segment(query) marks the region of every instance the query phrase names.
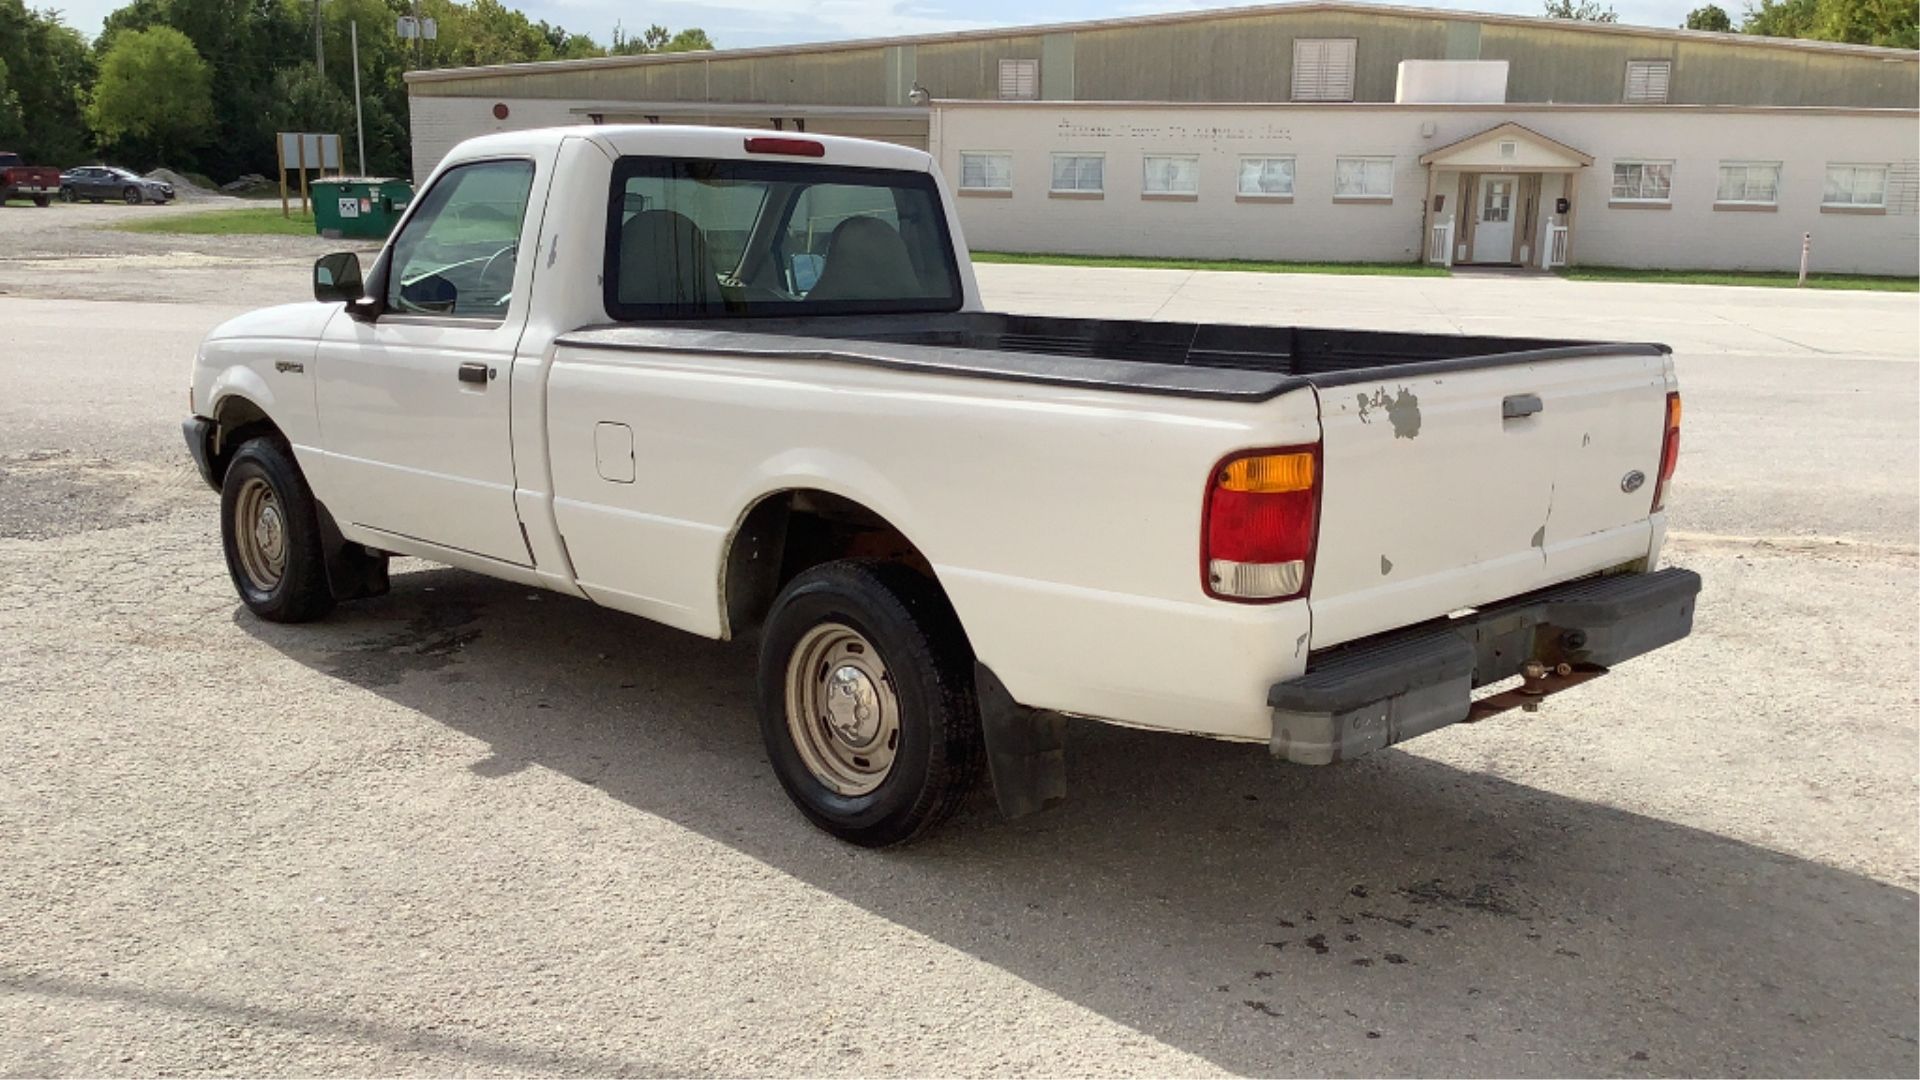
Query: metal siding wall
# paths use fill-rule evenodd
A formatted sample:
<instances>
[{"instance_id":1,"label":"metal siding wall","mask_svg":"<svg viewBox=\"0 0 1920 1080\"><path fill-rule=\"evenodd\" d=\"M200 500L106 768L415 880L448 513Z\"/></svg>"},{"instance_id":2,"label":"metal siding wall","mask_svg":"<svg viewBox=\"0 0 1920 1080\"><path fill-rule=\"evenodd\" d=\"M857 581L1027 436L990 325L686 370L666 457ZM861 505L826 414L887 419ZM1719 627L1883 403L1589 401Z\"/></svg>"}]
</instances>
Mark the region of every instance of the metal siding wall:
<instances>
[{"instance_id":1,"label":"metal siding wall","mask_svg":"<svg viewBox=\"0 0 1920 1080\"><path fill-rule=\"evenodd\" d=\"M1041 98L1048 100L1074 100L1076 96L1075 36L1070 33L1047 34L1042 40L1041 75Z\"/></svg>"},{"instance_id":2,"label":"metal siding wall","mask_svg":"<svg viewBox=\"0 0 1920 1080\"><path fill-rule=\"evenodd\" d=\"M1672 101L1678 103L1912 107L1920 97L1920 64L1913 59L1835 54L1744 43L1574 29L1552 23L1508 24L1384 10L1377 13L1320 11L1251 15L1225 13L1210 19L1036 34L1022 33L939 42L731 58L723 51L693 59L609 67L568 67L411 84L413 97L573 98L867 105L901 104L915 77L939 99L993 99L1000 58L1039 58L1044 99L1210 102L1287 101L1290 97L1292 42L1296 37L1357 39L1356 101L1392 101L1398 61L1409 59L1478 59L1510 61L1510 102L1616 103L1620 100L1627 59L1673 59Z\"/></svg>"},{"instance_id":3,"label":"metal siding wall","mask_svg":"<svg viewBox=\"0 0 1920 1080\"><path fill-rule=\"evenodd\" d=\"M1392 101L1398 62L1403 59L1445 57L1448 25L1444 20L1321 12L1310 12L1079 32L1075 34L1076 95L1079 100L1162 100L1182 102L1288 101L1291 96L1291 64L1294 38L1355 38L1356 44L1355 100Z\"/></svg>"},{"instance_id":4,"label":"metal siding wall","mask_svg":"<svg viewBox=\"0 0 1920 1080\"><path fill-rule=\"evenodd\" d=\"M916 47L916 69L919 82L936 98L991 100L997 98L999 61L1003 59L1043 59L1044 45L1042 36L1022 35L999 38L923 44ZM1043 87L1048 75L1043 61L1041 73Z\"/></svg>"}]
</instances>

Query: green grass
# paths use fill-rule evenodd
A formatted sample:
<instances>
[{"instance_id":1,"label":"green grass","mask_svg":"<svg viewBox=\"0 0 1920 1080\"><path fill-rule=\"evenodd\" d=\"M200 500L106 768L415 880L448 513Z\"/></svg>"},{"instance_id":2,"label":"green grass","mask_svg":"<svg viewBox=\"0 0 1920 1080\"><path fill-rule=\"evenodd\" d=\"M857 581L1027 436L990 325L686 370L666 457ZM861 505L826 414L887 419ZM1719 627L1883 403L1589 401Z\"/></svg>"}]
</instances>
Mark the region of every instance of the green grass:
<instances>
[{"instance_id":1,"label":"green grass","mask_svg":"<svg viewBox=\"0 0 1920 1080\"><path fill-rule=\"evenodd\" d=\"M1092 256L1064 254L988 252L974 251L971 256L976 263L1196 270L1268 273L1442 277L1450 275L1445 268L1408 262L1299 262L1162 258L1123 256Z\"/></svg>"},{"instance_id":2,"label":"green grass","mask_svg":"<svg viewBox=\"0 0 1920 1080\"><path fill-rule=\"evenodd\" d=\"M1796 287L1798 274L1789 272L1681 270L1657 270L1596 266L1578 266L1556 271L1569 280L1590 281L1771 287ZM1809 274L1807 288L1896 292L1920 292L1920 278L1838 274Z\"/></svg>"},{"instance_id":3,"label":"green grass","mask_svg":"<svg viewBox=\"0 0 1920 1080\"><path fill-rule=\"evenodd\" d=\"M296 208L289 217L283 218L277 202L271 206L228 209L150 217L120 222L109 227L115 230L133 232L202 235L263 235L316 236L313 218L302 216Z\"/></svg>"}]
</instances>

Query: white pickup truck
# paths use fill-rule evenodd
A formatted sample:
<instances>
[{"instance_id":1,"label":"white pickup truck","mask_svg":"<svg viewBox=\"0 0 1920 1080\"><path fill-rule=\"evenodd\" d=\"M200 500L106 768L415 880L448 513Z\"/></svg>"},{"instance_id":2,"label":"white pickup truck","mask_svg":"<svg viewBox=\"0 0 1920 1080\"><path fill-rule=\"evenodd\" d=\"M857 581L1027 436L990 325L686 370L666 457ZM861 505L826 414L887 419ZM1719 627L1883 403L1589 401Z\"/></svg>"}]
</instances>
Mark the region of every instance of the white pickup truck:
<instances>
[{"instance_id":1,"label":"white pickup truck","mask_svg":"<svg viewBox=\"0 0 1920 1080\"><path fill-rule=\"evenodd\" d=\"M594 126L494 135L463 143L439 166L365 276L352 253L318 260L314 302L264 309L219 326L197 353L185 438L204 476L221 494L225 555L242 602L260 618L295 623L387 588L388 555L405 554L575 596L714 639L759 634L758 709L774 772L808 818L849 842L879 846L918 836L957 807L985 761L1003 812L1027 813L1064 795L1063 715L1255 743L1294 763L1325 764L1544 697L1689 633L1699 577L1657 568L1681 416L1672 360L1664 346L1018 316L984 311L947 188L927 154L895 146L802 134L668 126Z\"/></svg>"}]
</instances>

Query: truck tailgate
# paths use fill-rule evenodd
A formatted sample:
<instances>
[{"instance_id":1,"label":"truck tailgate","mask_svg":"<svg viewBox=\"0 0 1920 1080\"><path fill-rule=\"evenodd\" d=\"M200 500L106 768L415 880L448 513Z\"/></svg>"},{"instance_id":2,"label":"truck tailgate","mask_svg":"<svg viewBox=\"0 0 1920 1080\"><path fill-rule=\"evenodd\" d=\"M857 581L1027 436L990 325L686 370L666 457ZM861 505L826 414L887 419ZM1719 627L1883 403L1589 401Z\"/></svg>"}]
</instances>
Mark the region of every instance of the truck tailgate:
<instances>
[{"instance_id":1,"label":"truck tailgate","mask_svg":"<svg viewBox=\"0 0 1920 1080\"><path fill-rule=\"evenodd\" d=\"M1640 350L1570 358L1513 361L1491 366L1464 365L1415 377L1366 372L1367 381L1319 380L1324 454L1319 536L1310 592L1313 647L1324 647L1520 594L1647 556L1651 539L1651 505L1664 434L1668 385L1665 354Z\"/></svg>"}]
</instances>

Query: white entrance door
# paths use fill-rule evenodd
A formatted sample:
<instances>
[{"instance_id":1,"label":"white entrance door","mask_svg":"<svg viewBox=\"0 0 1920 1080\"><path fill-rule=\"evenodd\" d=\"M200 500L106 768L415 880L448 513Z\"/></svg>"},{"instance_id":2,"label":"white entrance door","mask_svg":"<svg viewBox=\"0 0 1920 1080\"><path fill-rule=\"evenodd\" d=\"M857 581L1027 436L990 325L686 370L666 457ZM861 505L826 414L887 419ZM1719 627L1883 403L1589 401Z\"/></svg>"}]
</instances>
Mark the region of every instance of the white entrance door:
<instances>
[{"instance_id":1,"label":"white entrance door","mask_svg":"<svg viewBox=\"0 0 1920 1080\"><path fill-rule=\"evenodd\" d=\"M1513 261L1513 246L1518 176L1487 174L1480 177L1475 211L1477 216L1471 261L1478 263L1507 263Z\"/></svg>"}]
</instances>

